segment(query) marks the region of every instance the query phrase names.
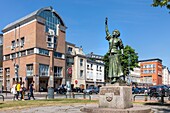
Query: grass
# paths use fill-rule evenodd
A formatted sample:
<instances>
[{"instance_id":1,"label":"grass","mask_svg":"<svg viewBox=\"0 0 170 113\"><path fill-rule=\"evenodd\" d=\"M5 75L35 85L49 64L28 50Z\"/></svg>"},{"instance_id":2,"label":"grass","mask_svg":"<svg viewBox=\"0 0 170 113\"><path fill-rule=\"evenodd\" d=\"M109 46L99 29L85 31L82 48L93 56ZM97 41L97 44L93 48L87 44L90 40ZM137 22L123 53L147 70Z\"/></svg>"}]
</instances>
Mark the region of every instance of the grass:
<instances>
[{"instance_id":1,"label":"grass","mask_svg":"<svg viewBox=\"0 0 170 113\"><path fill-rule=\"evenodd\" d=\"M92 103L96 103L99 101L95 100L91 100L77 99L51 99L47 100L34 100L18 101L12 101L0 102L0 110L11 109L16 109L21 108L19 109L33 107L43 106L47 106L54 105L52 106L59 105L68 105L77 103L78 104L83 104Z\"/></svg>"}]
</instances>

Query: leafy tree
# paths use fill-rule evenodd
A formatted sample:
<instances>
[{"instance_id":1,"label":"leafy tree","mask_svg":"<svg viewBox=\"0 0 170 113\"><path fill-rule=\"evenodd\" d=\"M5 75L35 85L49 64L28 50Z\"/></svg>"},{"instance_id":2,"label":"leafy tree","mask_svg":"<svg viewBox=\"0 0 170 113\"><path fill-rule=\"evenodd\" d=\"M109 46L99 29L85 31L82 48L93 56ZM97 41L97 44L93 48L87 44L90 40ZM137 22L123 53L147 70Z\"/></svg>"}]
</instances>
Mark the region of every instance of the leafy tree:
<instances>
[{"instance_id":1,"label":"leafy tree","mask_svg":"<svg viewBox=\"0 0 170 113\"><path fill-rule=\"evenodd\" d=\"M129 46L127 44L124 49L124 53L123 56L120 56L120 59L122 63L122 66L124 75L128 75L129 73L129 71L134 71L132 70L136 67L138 67L138 56L136 52L135 54L135 50Z\"/></svg>"},{"instance_id":2,"label":"leafy tree","mask_svg":"<svg viewBox=\"0 0 170 113\"><path fill-rule=\"evenodd\" d=\"M138 67L138 57L136 52L135 54L135 50L129 46L127 46L129 45L125 46L124 50L124 54L121 56L120 54L120 59L122 63L122 67L124 74L124 75L128 75L130 70L133 71L134 68L137 67ZM109 81L107 77L109 69L109 55L110 54L106 53L103 59L103 60L105 63L105 79L107 83ZM121 55L121 50L120 53Z\"/></svg>"},{"instance_id":3,"label":"leafy tree","mask_svg":"<svg viewBox=\"0 0 170 113\"><path fill-rule=\"evenodd\" d=\"M109 67L109 53L106 53L104 56L103 60L105 64L104 77L106 81L104 82L108 82L107 75L108 75Z\"/></svg>"},{"instance_id":4,"label":"leafy tree","mask_svg":"<svg viewBox=\"0 0 170 113\"><path fill-rule=\"evenodd\" d=\"M155 7L159 7L157 6L164 7L165 7L170 10L170 0L153 0L153 2L152 6Z\"/></svg>"}]
</instances>

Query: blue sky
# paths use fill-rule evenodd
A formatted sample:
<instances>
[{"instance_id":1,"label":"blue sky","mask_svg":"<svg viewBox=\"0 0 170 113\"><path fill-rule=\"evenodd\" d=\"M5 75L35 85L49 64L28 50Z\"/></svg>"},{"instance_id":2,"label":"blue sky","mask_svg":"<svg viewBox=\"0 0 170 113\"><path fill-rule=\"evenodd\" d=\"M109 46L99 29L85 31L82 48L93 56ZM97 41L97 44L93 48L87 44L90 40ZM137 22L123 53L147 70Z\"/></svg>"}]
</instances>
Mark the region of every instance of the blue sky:
<instances>
[{"instance_id":1,"label":"blue sky","mask_svg":"<svg viewBox=\"0 0 170 113\"><path fill-rule=\"evenodd\" d=\"M170 52L169 48L170 44L170 15L166 8L155 8L151 7L152 0L2 0L0 6L0 31L8 24L34 11L43 7L52 6L56 11L62 18L68 28L66 32L66 40L77 45L75 46L82 46L85 53L93 52L97 54L104 55L108 50L108 43L105 39L105 17L109 17L108 18L109 31L112 32L112 30L117 29L121 32L121 38L124 44L125 45L129 45L136 50L139 56L139 60L149 59L154 58L159 58L163 60L163 65L170 67Z\"/></svg>"}]
</instances>

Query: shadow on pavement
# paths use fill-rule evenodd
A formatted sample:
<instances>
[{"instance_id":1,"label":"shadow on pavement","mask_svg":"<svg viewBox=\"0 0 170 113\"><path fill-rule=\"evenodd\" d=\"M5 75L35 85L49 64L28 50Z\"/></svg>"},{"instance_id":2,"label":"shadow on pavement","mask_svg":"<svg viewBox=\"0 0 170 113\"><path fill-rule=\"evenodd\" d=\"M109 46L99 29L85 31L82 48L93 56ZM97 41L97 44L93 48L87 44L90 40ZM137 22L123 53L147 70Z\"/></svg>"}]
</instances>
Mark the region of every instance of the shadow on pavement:
<instances>
[{"instance_id":1,"label":"shadow on pavement","mask_svg":"<svg viewBox=\"0 0 170 113\"><path fill-rule=\"evenodd\" d=\"M143 104L145 105L158 106L166 106L170 107L170 103L164 103L156 102L154 103L147 103Z\"/></svg>"}]
</instances>

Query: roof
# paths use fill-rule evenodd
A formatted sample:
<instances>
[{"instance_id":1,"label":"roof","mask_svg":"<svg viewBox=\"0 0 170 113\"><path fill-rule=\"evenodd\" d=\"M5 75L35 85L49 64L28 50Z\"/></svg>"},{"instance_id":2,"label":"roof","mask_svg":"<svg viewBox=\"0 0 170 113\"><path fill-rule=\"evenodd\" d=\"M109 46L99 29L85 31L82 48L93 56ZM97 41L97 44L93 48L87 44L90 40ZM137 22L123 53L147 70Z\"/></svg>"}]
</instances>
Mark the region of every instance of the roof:
<instances>
[{"instance_id":1,"label":"roof","mask_svg":"<svg viewBox=\"0 0 170 113\"><path fill-rule=\"evenodd\" d=\"M156 60L160 62L162 62L162 60L158 58L155 58L153 59L141 60L137 61L140 62L149 62L156 61Z\"/></svg>"},{"instance_id":2,"label":"roof","mask_svg":"<svg viewBox=\"0 0 170 113\"><path fill-rule=\"evenodd\" d=\"M60 24L63 24L64 27L65 25L62 19L56 11L50 6L51 7L48 7L42 8L31 13L13 22L4 27L5 28L1 31L4 32L5 32L14 28L27 22L33 19L33 18L37 18L35 17L43 11L48 10L54 12L54 14L55 14L61 19L62 23Z\"/></svg>"}]
</instances>

